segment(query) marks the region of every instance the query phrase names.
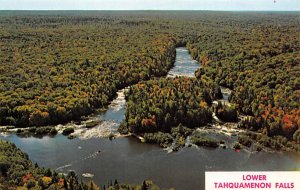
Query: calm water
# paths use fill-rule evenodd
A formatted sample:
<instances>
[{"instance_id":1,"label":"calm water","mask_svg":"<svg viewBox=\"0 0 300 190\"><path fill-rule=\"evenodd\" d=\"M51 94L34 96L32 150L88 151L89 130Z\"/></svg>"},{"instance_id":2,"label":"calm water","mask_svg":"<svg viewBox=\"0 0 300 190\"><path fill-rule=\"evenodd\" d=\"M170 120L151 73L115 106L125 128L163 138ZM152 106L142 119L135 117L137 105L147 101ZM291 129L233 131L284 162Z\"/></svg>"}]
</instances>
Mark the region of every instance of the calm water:
<instances>
[{"instance_id":1,"label":"calm water","mask_svg":"<svg viewBox=\"0 0 300 190\"><path fill-rule=\"evenodd\" d=\"M190 77L194 77L195 75L194 76L195 71L199 68L200 64L195 60L192 59L191 56L188 51L187 48L181 47L176 49L176 58L174 67L170 70L167 76L170 77L181 76Z\"/></svg>"},{"instance_id":2,"label":"calm water","mask_svg":"<svg viewBox=\"0 0 300 190\"><path fill-rule=\"evenodd\" d=\"M98 184L105 184L110 180L118 179L119 181L127 183L140 183L145 179L152 179L154 182L163 187L176 187L176 189L204 189L204 172L209 170L213 171L252 170L294 170L300 167L299 158L297 162L296 156L261 152L254 154L243 152L238 153L233 150L229 149L184 148L178 152L174 152L169 154L155 145L142 144L135 139L131 138L119 138L112 141L102 138L94 138L86 140L82 140L78 139L70 140L61 135L54 138L46 137L41 139L35 138L21 138L14 135L4 138L14 143L20 148L29 154L32 161L37 163L42 166L57 169L57 171L66 173L70 170L74 170L79 174L87 172L95 174L94 179ZM101 153L96 152L101 149Z\"/></svg>"},{"instance_id":3,"label":"calm water","mask_svg":"<svg viewBox=\"0 0 300 190\"><path fill-rule=\"evenodd\" d=\"M198 148L192 147L188 148L184 148L177 152L168 153L164 150L155 145L144 144L131 137L118 138L112 141L106 138L102 138L91 136L87 136L91 138L78 138L70 140L60 134L54 138L48 137L40 138L22 138L14 135L0 137L15 143L19 148L28 153L31 160L44 167L49 167L63 173L73 170L79 175L86 172L94 174L94 181L98 184L106 184L111 180L118 179L118 181L125 183L140 183L146 179L151 179L158 185L164 188L171 187L181 190L195 190L204 189L204 171L225 171L242 170L246 171L267 170L294 170L300 168L300 157L292 154L270 153L262 152L252 154L248 152L242 151L238 153L231 149L216 149ZM169 73L172 74L178 73L187 76L193 76L195 71L199 66L190 65L195 63L190 56L185 48L178 48L175 66ZM107 121L118 124L124 117L124 101L122 91L120 91L117 99L112 102L107 112L98 116ZM115 129L117 125L114 125L110 128ZM189 68L184 68L185 64Z\"/></svg>"}]
</instances>

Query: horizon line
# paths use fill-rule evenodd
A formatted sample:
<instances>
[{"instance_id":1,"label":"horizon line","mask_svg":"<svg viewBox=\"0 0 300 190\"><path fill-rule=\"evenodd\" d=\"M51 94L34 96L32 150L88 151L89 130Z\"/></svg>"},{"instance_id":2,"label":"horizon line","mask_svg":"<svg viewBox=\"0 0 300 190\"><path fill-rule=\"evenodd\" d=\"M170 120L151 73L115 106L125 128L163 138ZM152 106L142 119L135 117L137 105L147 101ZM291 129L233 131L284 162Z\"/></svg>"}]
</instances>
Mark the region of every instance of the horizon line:
<instances>
[{"instance_id":1,"label":"horizon line","mask_svg":"<svg viewBox=\"0 0 300 190\"><path fill-rule=\"evenodd\" d=\"M244 9L246 10L231 9L233 10L227 9L0 9L0 11L216 11L231 12L235 11L242 12L253 12L268 11L272 11L277 12L275 11L281 12L279 11L292 12L300 12L300 8L299 10L284 10L286 9L279 10L275 10L269 9L263 10Z\"/></svg>"}]
</instances>

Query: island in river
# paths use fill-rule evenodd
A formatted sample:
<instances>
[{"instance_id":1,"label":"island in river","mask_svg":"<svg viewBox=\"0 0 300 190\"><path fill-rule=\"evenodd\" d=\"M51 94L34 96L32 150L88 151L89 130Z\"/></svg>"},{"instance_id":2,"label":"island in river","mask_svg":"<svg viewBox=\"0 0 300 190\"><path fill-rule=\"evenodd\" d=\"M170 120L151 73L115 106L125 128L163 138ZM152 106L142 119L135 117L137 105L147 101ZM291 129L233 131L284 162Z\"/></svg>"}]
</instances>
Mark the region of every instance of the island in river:
<instances>
[{"instance_id":1,"label":"island in river","mask_svg":"<svg viewBox=\"0 0 300 190\"><path fill-rule=\"evenodd\" d=\"M204 171L215 170L229 171L236 170L284 170L293 171L299 169L299 155L285 150L299 152L299 109L297 89L298 79L299 47L297 43L299 31L297 14L276 13L272 14L185 12L120 13L122 16L107 12L94 13L90 12L65 14L57 13L64 19L60 19L48 12L44 12L45 16L23 16L27 13L9 12L0 19L4 31L1 35L4 55L1 59L0 124L15 125L23 128L4 127L1 139L13 142L23 151L27 153L32 161L43 167L48 167L59 173L68 173L74 171L85 181L82 175L94 176L93 180L101 187L111 181L117 180L126 183L140 183L146 179L151 179L162 188L191 189L204 189ZM164 149L152 144L141 143L137 138L120 136L118 129L122 122L121 129L144 138L146 142L160 144ZM34 137L43 133L51 135L38 138ZM278 43L277 32L283 40ZM121 137L111 141L108 137ZM69 135L72 141L61 134ZM186 44L186 48L175 48ZM101 112L96 113L97 108L102 108Z\"/></svg>"},{"instance_id":2,"label":"island in river","mask_svg":"<svg viewBox=\"0 0 300 190\"><path fill-rule=\"evenodd\" d=\"M24 137L9 133L0 138L14 143L20 148L27 153L32 161L44 167L51 168L57 172L66 174L70 171L74 171L80 176L85 173L90 173L94 175L93 180L100 186L105 184L112 180L117 179L124 183L139 183L146 179L150 179L163 188L173 187L177 189L195 189L204 188L204 171L225 171L242 170L247 171L268 170L272 171L279 170L296 170L300 167L299 156L293 153L283 153L265 150L258 152L246 149L237 153L233 147L238 138L237 135L244 131L237 128L237 123L219 123L215 121L209 124L204 127L195 129L194 133L204 134L209 137L223 142L228 148L218 148L214 149L194 146L187 137L182 148L177 152L170 153L176 145L172 144L164 150L155 145L142 143L134 137L120 137L112 141L104 137L111 133L118 137L118 126L123 121L125 112L125 98L122 89L116 99L111 103L106 111L98 115L93 116L90 120L102 120L101 124L90 129L85 128L84 124L78 125L71 123L64 126L59 125L57 129L72 126L75 130L75 135L79 137L71 140L60 134L53 137L49 136L45 136L41 138L31 137ZM177 48L178 56L173 68L170 73L175 70L178 74L182 68L182 75L193 76L195 69L199 67L199 63L193 61L186 48ZM184 62L180 61L182 59L186 60Z\"/></svg>"}]
</instances>

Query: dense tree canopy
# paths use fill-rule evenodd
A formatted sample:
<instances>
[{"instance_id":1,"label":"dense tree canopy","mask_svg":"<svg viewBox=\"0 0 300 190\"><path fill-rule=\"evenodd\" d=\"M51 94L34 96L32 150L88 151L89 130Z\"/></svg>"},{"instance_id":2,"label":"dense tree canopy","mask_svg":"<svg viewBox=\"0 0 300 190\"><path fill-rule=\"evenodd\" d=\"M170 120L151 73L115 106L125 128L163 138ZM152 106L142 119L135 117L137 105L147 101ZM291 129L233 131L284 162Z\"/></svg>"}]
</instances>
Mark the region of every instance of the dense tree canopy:
<instances>
[{"instance_id":1,"label":"dense tree canopy","mask_svg":"<svg viewBox=\"0 0 300 190\"><path fill-rule=\"evenodd\" d=\"M255 116L255 122L271 136L280 134L292 138L293 134L300 126L300 82L299 78L300 74L300 31L299 25L300 21L299 16L291 14L284 15L278 14L259 14L246 17L241 14L240 17L234 17L230 19L224 19L220 27L211 27L210 33L202 33L188 45L191 53L194 58L202 63L203 67L197 71L197 77L202 80L210 79L221 85L231 88L233 91L230 101L237 104L240 112ZM248 122L248 128L252 128L253 122ZM253 20L256 18L260 20Z\"/></svg>"},{"instance_id":2,"label":"dense tree canopy","mask_svg":"<svg viewBox=\"0 0 300 190\"><path fill-rule=\"evenodd\" d=\"M66 122L80 117L108 104L118 89L157 76L165 75L173 63L175 56L175 46L186 45L194 58L202 64L202 68L197 71L196 76L205 86L212 99L220 98L217 85L227 86L233 90L230 101L235 104L239 112L254 116L252 121L244 124L245 127L262 129L269 135L283 135L291 139L298 139L299 123L300 82L299 78L300 46L300 18L298 12L289 13L283 12L246 12L242 13L230 12L180 11L152 12L71 12L2 12L0 19L0 48L1 52L0 61L0 124L24 126L32 125L37 126Z\"/></svg>"},{"instance_id":3,"label":"dense tree canopy","mask_svg":"<svg viewBox=\"0 0 300 190\"><path fill-rule=\"evenodd\" d=\"M24 153L13 144L9 142L0 140L0 189L14 190L16 189L25 190L29 189L36 190L85 190L99 190L95 184L92 186L89 184L80 183L77 176L74 172L70 172L67 176L60 175L48 169L41 168L37 164L33 165L31 161L29 160L28 155Z\"/></svg>"},{"instance_id":4,"label":"dense tree canopy","mask_svg":"<svg viewBox=\"0 0 300 190\"><path fill-rule=\"evenodd\" d=\"M1 51L0 62L0 124L24 126L32 125L37 126L60 123L74 119L78 119L82 116L90 113L97 108L107 105L114 96L117 90L123 87L151 77L165 75L172 64L175 57L175 39L171 34L158 32L151 29L152 21L144 21L140 19L117 17L89 17L78 15L74 16L55 16L28 16L0 17L0 47Z\"/></svg>"},{"instance_id":5,"label":"dense tree canopy","mask_svg":"<svg viewBox=\"0 0 300 190\"><path fill-rule=\"evenodd\" d=\"M122 127L136 133L146 133L146 141L159 143L163 145L171 143L175 138L179 146L184 145L185 136L190 135L192 128L207 124L212 118L211 101L220 98L220 85L231 89L232 93L229 99L234 107L219 105L215 108L216 115L224 120L236 121L238 112L250 115L239 126L253 130L259 130L270 136L275 137L273 141L255 133L239 138L239 143L245 146L250 146L253 139L262 145L280 150L283 146L292 147L288 140L300 143L300 21L299 12L288 13L284 12L201 12L197 11L137 12L13 12L0 11L0 125L33 126L41 126L66 122L77 119L107 105L113 98L118 90L126 86L133 85L126 96L127 100L125 119ZM62 176L34 165L28 160L28 156L11 144L0 140L0 189L19 188L24 189L97 189L95 184L80 184L76 175L73 171L67 176ZM188 46L191 55L203 65L196 73L196 78L158 79L154 77L165 76L174 63L176 46ZM199 146L208 145L216 147L220 143L198 136L191 140ZM41 129L32 127L36 134L52 133L49 127ZM132 186L114 184L107 189L128 189ZM155 186L145 182L136 189Z\"/></svg>"},{"instance_id":6,"label":"dense tree canopy","mask_svg":"<svg viewBox=\"0 0 300 190\"><path fill-rule=\"evenodd\" d=\"M204 86L201 81L191 78L185 78L182 77L178 78L164 78L157 80L152 80L132 86L126 96L127 101L125 119L125 127L127 127L133 132L155 132L159 131L170 132L172 127L175 127L180 124L191 127L199 127L211 122L212 117L212 113L208 106L211 104L211 96L203 86Z\"/></svg>"}]
</instances>

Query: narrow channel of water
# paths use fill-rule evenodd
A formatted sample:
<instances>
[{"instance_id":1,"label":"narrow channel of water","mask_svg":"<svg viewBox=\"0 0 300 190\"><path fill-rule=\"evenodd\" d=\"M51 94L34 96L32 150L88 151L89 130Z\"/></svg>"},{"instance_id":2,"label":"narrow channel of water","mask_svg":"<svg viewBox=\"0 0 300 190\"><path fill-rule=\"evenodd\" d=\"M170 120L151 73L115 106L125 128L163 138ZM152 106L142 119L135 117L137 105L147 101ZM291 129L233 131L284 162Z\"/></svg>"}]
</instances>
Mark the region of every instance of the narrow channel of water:
<instances>
[{"instance_id":1,"label":"narrow channel of water","mask_svg":"<svg viewBox=\"0 0 300 190\"><path fill-rule=\"evenodd\" d=\"M110 104L106 110L93 116L88 120L78 125L77 125L73 123L70 125L75 128L75 132L76 133L72 134L81 139L98 138L103 137L107 137L112 134L116 136L119 136L118 128L120 124L124 119L125 115L125 91L128 89L124 89L120 90L117 92L117 96ZM100 124L92 128L88 129L85 127L85 123L86 123L92 120L99 120ZM62 126L61 129L65 128L67 126ZM58 128L60 128L59 125Z\"/></svg>"},{"instance_id":2,"label":"narrow channel of water","mask_svg":"<svg viewBox=\"0 0 300 190\"><path fill-rule=\"evenodd\" d=\"M176 49L176 58L174 66L168 73L167 77L185 76L186 77L195 77L195 71L199 68L200 64L195 60L192 59L189 53L187 48L183 47L180 47Z\"/></svg>"},{"instance_id":3,"label":"narrow channel of water","mask_svg":"<svg viewBox=\"0 0 300 190\"><path fill-rule=\"evenodd\" d=\"M231 149L215 149L192 147L182 149L177 152L168 153L164 150L155 145L143 144L133 137L119 138L111 141L107 138L102 137L111 132L116 133L116 129L124 117L124 108L125 102L124 95L124 91L119 91L117 97L111 104L106 112L96 115L93 119L104 120L100 125L92 129L85 129L79 125L76 132L81 138L70 140L60 134L53 138L49 137L37 138L32 137L28 138L24 138L13 135L2 136L1 138L12 142L28 154L31 160L44 167L49 167L62 173L66 173L71 170L76 171L79 177L86 172L94 174L93 180L98 184L106 184L111 180L118 179L118 181L126 183L140 183L146 179L151 179L158 185L164 188L173 187L179 190L195 190L204 189L204 179L205 171L236 171L289 170L295 170L300 168L300 160L299 156L292 154L270 153L266 152L250 153L245 151L237 152ZM199 66L190 56L186 48L177 48L177 57L174 68L170 72L168 76L182 75L193 77L195 71ZM228 135L224 135L212 133L212 135L219 135L218 137L230 142L233 138Z\"/></svg>"}]
</instances>

